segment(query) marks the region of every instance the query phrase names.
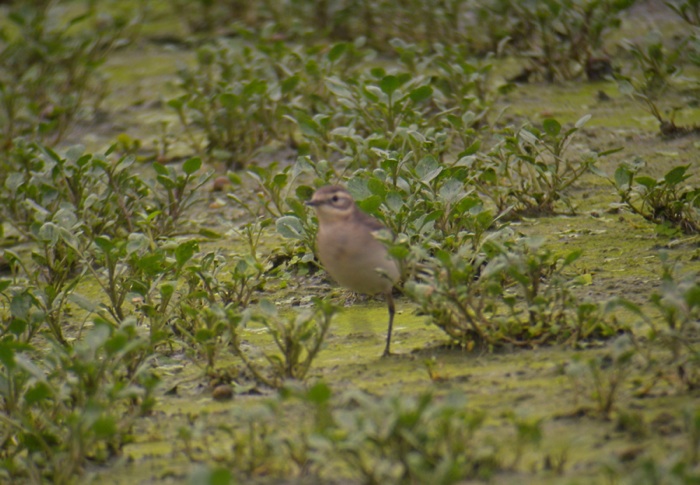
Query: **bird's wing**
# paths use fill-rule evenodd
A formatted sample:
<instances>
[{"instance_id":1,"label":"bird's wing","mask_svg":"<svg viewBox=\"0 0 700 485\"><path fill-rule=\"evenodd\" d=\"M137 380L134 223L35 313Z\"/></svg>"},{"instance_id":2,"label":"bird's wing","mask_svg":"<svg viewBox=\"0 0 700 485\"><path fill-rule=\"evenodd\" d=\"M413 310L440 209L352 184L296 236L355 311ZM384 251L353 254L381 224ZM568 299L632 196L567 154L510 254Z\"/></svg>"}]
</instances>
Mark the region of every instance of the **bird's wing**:
<instances>
[{"instance_id":1,"label":"bird's wing","mask_svg":"<svg viewBox=\"0 0 700 485\"><path fill-rule=\"evenodd\" d=\"M378 231L383 229L385 230L387 229L385 225L375 218L359 210L358 209L356 216L360 222L370 228L372 232Z\"/></svg>"}]
</instances>

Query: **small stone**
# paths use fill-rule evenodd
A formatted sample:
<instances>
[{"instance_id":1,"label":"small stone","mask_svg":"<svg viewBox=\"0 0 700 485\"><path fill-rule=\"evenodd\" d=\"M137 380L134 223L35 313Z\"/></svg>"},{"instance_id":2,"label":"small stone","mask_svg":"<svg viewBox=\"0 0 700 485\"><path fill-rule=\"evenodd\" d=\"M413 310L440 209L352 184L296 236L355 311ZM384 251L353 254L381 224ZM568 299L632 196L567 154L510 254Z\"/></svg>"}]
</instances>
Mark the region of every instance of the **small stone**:
<instances>
[{"instance_id":1,"label":"small stone","mask_svg":"<svg viewBox=\"0 0 700 485\"><path fill-rule=\"evenodd\" d=\"M213 389L212 394L213 399L218 401L222 401L231 400L233 397L233 389L231 385L227 384L220 384Z\"/></svg>"},{"instance_id":2,"label":"small stone","mask_svg":"<svg viewBox=\"0 0 700 485\"><path fill-rule=\"evenodd\" d=\"M232 185L230 180L225 176L219 176L214 179L212 187L212 191L218 192L219 191L223 191L228 188Z\"/></svg>"}]
</instances>

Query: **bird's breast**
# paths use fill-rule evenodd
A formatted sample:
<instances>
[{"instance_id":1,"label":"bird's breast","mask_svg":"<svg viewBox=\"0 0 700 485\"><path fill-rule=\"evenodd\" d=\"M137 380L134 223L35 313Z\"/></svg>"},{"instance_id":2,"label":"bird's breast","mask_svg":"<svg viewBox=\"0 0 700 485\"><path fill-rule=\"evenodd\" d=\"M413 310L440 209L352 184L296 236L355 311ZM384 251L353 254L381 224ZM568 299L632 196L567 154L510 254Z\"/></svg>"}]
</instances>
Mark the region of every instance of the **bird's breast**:
<instances>
[{"instance_id":1,"label":"bird's breast","mask_svg":"<svg viewBox=\"0 0 700 485\"><path fill-rule=\"evenodd\" d=\"M371 231L360 225L346 223L323 225L319 228L317 239L317 246L319 258L324 267L333 279L342 285L356 292L370 294L389 291L400 275L396 261L389 256L385 247L374 236Z\"/></svg>"}]
</instances>

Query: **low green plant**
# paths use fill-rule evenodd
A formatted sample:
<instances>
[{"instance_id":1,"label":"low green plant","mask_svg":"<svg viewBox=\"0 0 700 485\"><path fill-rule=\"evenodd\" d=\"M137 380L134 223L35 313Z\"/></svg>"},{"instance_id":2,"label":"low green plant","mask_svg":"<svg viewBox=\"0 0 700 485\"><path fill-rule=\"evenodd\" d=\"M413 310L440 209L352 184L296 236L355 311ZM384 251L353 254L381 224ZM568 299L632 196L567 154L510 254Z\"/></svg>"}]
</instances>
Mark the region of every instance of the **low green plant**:
<instances>
[{"instance_id":1,"label":"low green plant","mask_svg":"<svg viewBox=\"0 0 700 485\"><path fill-rule=\"evenodd\" d=\"M229 261L218 251L194 256L187 260L179 277L185 283L178 292L174 314L169 322L177 339L183 342L186 352L193 354L196 363L200 357L205 359L207 372L213 371L217 357L231 340L230 329L227 323L226 309L242 310L250 304L256 292L262 291L267 280L263 264L257 261L253 255L235 256Z\"/></svg>"},{"instance_id":2,"label":"low green plant","mask_svg":"<svg viewBox=\"0 0 700 485\"><path fill-rule=\"evenodd\" d=\"M378 168L371 170L363 169L355 171L348 181L347 186L360 208L383 221L399 241L426 246L453 248L465 242L477 245L484 233L495 225L496 219L472 187L472 173L462 160L451 163L441 163L439 158L440 140L426 136L417 131L401 133L407 146L402 151L384 151L379 154ZM400 259L408 254L399 248L395 256Z\"/></svg>"},{"instance_id":3,"label":"low green plant","mask_svg":"<svg viewBox=\"0 0 700 485\"><path fill-rule=\"evenodd\" d=\"M25 304L15 317L27 324L26 317L33 313L26 308L26 304L47 316L44 321L57 341L65 342L63 332L66 304L70 301L113 322L116 327L126 318L125 303L137 303L143 315L153 320L154 344L160 339L159 322L174 290L173 284L161 279L167 274L177 274L191 254L192 245L187 243L165 248L162 239L182 229L187 212L197 200L198 189L208 180L209 174L195 176L202 162L197 158L184 161L183 172L157 164L155 181L132 172L134 158L129 156L110 161L110 150L104 155L85 154L81 146L68 149L64 157L43 146L19 144L13 151L13 171L8 174L0 193L3 215L22 237L33 243L30 261L8 249L5 254L14 271L16 292ZM74 292L88 272L102 288L107 298L106 302L92 301ZM28 326L28 336L37 332ZM165 259L174 256L174 263Z\"/></svg>"},{"instance_id":4,"label":"low green plant","mask_svg":"<svg viewBox=\"0 0 700 485\"><path fill-rule=\"evenodd\" d=\"M548 82L574 79L586 73L590 79L598 79L597 74L590 71L591 61L605 54L603 42L606 34L611 30L619 27L621 23L621 13L633 6L636 0L554 0L546 2L529 1L521 2L510 0L496 0L480 4L480 18L489 20L491 45L498 46L508 40L514 44L513 48L520 55L529 60L528 74L537 73ZM612 70L608 62L607 72L611 74Z\"/></svg>"},{"instance_id":5,"label":"low green plant","mask_svg":"<svg viewBox=\"0 0 700 485\"><path fill-rule=\"evenodd\" d=\"M697 366L700 358L700 349L693 338L700 309L700 286L697 272L692 271L681 273L679 263L672 260L666 252L661 252L660 257L662 265L661 286L650 294L649 303L654 312L652 314L639 305L623 299L622 304L640 319L648 339L653 345L647 353L646 357L649 367L656 371L657 376L673 374L672 380L678 383L685 389L691 391L700 387L700 373ZM651 351L660 349L664 351L661 358Z\"/></svg>"},{"instance_id":6,"label":"low green plant","mask_svg":"<svg viewBox=\"0 0 700 485\"><path fill-rule=\"evenodd\" d=\"M496 448L477 439L475 435L482 426L484 419L483 413L467 410L463 396L455 394L439 399L427 392L416 396L393 394L382 397L375 397L362 393L355 393L345 398L348 405L337 408L333 413L334 426L326 433L334 452L364 483L455 483L472 478L486 479L501 466Z\"/></svg>"},{"instance_id":7,"label":"low green plant","mask_svg":"<svg viewBox=\"0 0 700 485\"><path fill-rule=\"evenodd\" d=\"M327 384L320 382L308 387L288 382L276 397L248 406L235 408L226 424L209 425L205 415L179 432L183 452L194 461L225 463L234 475L250 479L263 474L326 481L330 476L361 480L367 483L458 483L469 478L488 479L503 466L499 458L500 446L493 440L482 436L485 417L484 412L469 410L462 395L456 392L444 397L438 397L426 392L414 396L394 393L384 396L373 396L361 391L335 393ZM211 449L214 442L224 438L233 442L233 446L216 452ZM204 445L193 446L195 439ZM290 421L288 413L293 413L294 419Z\"/></svg>"},{"instance_id":8,"label":"low green plant","mask_svg":"<svg viewBox=\"0 0 700 485\"><path fill-rule=\"evenodd\" d=\"M419 280L406 284L406 292L419 306L422 312L429 316L431 321L457 342L469 348L475 345L495 346L505 344L524 346L535 346L553 342L566 342L572 345L593 338L610 338L620 329L607 313L606 307L579 300L575 295L575 288L586 284L587 277L570 273L573 264L582 254L578 250L562 256L542 247L542 240L532 239L510 240L506 232L490 234L475 250L466 246L453 253L443 250L436 251L434 256L424 260Z\"/></svg>"},{"instance_id":9,"label":"low green plant","mask_svg":"<svg viewBox=\"0 0 700 485\"><path fill-rule=\"evenodd\" d=\"M689 165L675 166L658 179L638 174L644 166L643 162L620 164L610 181L616 189L620 198L622 206L641 216L645 219L657 225L657 231L661 234L672 235L679 231L688 234L696 234L700 229L699 211L700 203L700 189L688 188L684 183L692 176L688 173Z\"/></svg>"},{"instance_id":10,"label":"low green plant","mask_svg":"<svg viewBox=\"0 0 700 485\"><path fill-rule=\"evenodd\" d=\"M295 164L277 171L277 164L273 163L270 167L251 167L241 175L229 172L229 179L238 187L244 187L247 180L252 180L257 196L250 200L233 193L228 194L229 198L245 211L252 221L242 224L236 231L244 238L250 249L250 254L258 254L258 242L268 227L274 226L278 234L291 241L297 241L302 245L291 248L285 244L281 251L292 266L302 267L312 263L314 258L316 228L304 202L312 197L314 189L304 183L310 177L314 177L316 181L324 181L328 183L335 171L325 163L315 163L308 157L299 157Z\"/></svg>"},{"instance_id":11,"label":"low green plant","mask_svg":"<svg viewBox=\"0 0 700 485\"><path fill-rule=\"evenodd\" d=\"M210 160L223 161L228 168L240 169L251 165L258 150L272 142L283 139L289 133L285 126L287 122L283 116L293 105L292 93L299 81L298 77L275 71L274 59L253 45L233 47L223 42L199 48L196 68L184 68L179 71L181 89L186 93L168 101L168 106L176 111L189 145L195 153Z\"/></svg>"},{"instance_id":12,"label":"low green plant","mask_svg":"<svg viewBox=\"0 0 700 485\"><path fill-rule=\"evenodd\" d=\"M304 380L314 360L320 351L333 317L337 310L332 304L319 299L314 299L314 308L288 315L281 315L273 303L263 299L260 304L241 313L227 309L227 320L230 327L232 348L235 355L239 356L257 381L272 387L279 387L287 379ZM243 342L243 330L251 324L262 325L277 351L263 350L263 356L269 366L266 368L258 362L248 346Z\"/></svg>"},{"instance_id":13,"label":"low green plant","mask_svg":"<svg viewBox=\"0 0 700 485\"><path fill-rule=\"evenodd\" d=\"M508 210L518 214L554 214L557 204L564 203L571 211L575 210L566 192L584 175L594 170L599 159L620 150L616 149L599 152L592 151L573 157L567 151L573 137L591 117L587 115L578 120L573 127L566 129L556 120L551 118L544 120L541 129L531 126L523 127L519 129L505 128L500 134L501 141L484 156L478 156L472 161L475 174L474 180L481 194L495 205L500 212Z\"/></svg>"},{"instance_id":14,"label":"low green plant","mask_svg":"<svg viewBox=\"0 0 700 485\"><path fill-rule=\"evenodd\" d=\"M63 333L62 323L65 306L85 272L79 263L86 244L80 237L84 226L70 206L62 206L53 204L47 209L27 198L26 210L19 211L28 216L26 221L16 218L9 220L14 226L25 230L24 234L35 244L31 252L31 262L11 250L5 250L4 254L14 274L15 294L12 300L18 302L20 297L23 304L14 307L13 316L17 324L30 325L27 329L28 335L34 335L39 329L26 319L32 307L45 317L34 322L43 321L57 342L66 343ZM21 197L16 204L21 205Z\"/></svg>"},{"instance_id":15,"label":"low green plant","mask_svg":"<svg viewBox=\"0 0 700 485\"><path fill-rule=\"evenodd\" d=\"M685 89L689 82L696 84L693 77L682 76L684 69L689 65L700 66L700 23L698 19L698 6L696 0L677 2L663 2L687 24L684 34L675 35L671 41L658 31L652 31L640 41L624 41L623 46L633 58L636 64L634 69L625 74L617 73L616 77L620 92L641 104L658 122L661 136L671 138L698 132L698 126L678 126L675 121L676 114L682 109L674 100L674 93ZM673 102L674 106L669 106L669 102Z\"/></svg>"},{"instance_id":16,"label":"low green plant","mask_svg":"<svg viewBox=\"0 0 700 485\"><path fill-rule=\"evenodd\" d=\"M515 455L511 468L516 469L521 460L526 449L533 447L538 447L541 443L543 439L542 418L523 418L514 413L508 413L508 419L511 420L515 428Z\"/></svg>"},{"instance_id":17,"label":"low green plant","mask_svg":"<svg viewBox=\"0 0 700 485\"><path fill-rule=\"evenodd\" d=\"M634 57L641 72L641 78L634 78L638 84L640 93L652 99L657 99L669 86L673 77L680 73L679 58L681 54L680 49L668 49L664 44L661 32L655 31L647 35L643 45L627 41L624 45L625 49ZM629 78L625 79L630 82Z\"/></svg>"},{"instance_id":18,"label":"low green plant","mask_svg":"<svg viewBox=\"0 0 700 485\"><path fill-rule=\"evenodd\" d=\"M621 401L621 396L625 391L625 385L629 380L633 363L633 359L637 353L636 347L628 335L624 335L617 338L610 351L602 355L586 358L575 356L567 369L567 373L574 384L577 395L584 394L586 398L593 402L595 412L604 418L608 418L612 412Z\"/></svg>"},{"instance_id":19,"label":"low green plant","mask_svg":"<svg viewBox=\"0 0 700 485\"><path fill-rule=\"evenodd\" d=\"M99 322L85 335L85 339L73 346L51 345L45 351L5 339L0 344L2 357L0 361L0 394L3 410L1 432L3 468L14 478L38 483L47 480L53 483L70 483L84 468L88 462L104 462L113 457L130 438L134 421L152 408L157 380L151 372L149 363L143 360L139 366L133 366L133 354L145 349L146 342L137 335L132 321L117 329Z\"/></svg>"},{"instance_id":20,"label":"low green plant","mask_svg":"<svg viewBox=\"0 0 700 485\"><path fill-rule=\"evenodd\" d=\"M4 153L10 150L19 136L51 144L59 142L78 120L94 116L107 93L107 84L99 69L115 46L129 39L132 28L138 23L133 11L116 16L102 12L98 23L96 10L88 9L66 19L56 12L54 2L33 2L29 4L13 4L8 7L0 33L0 128L0 150ZM6 171L4 161L0 166Z\"/></svg>"},{"instance_id":21,"label":"low green plant","mask_svg":"<svg viewBox=\"0 0 700 485\"><path fill-rule=\"evenodd\" d=\"M694 483L700 480L700 474L697 468L697 459L687 455L684 450L672 449L659 456L645 455L631 464L618 461L606 465L604 470L611 480L620 480L620 483L632 485L637 484L649 485L661 483ZM690 412L684 413L686 417L697 420L697 413ZM693 440L694 429L685 428ZM692 426L697 426L697 423L688 423Z\"/></svg>"},{"instance_id":22,"label":"low green plant","mask_svg":"<svg viewBox=\"0 0 700 485\"><path fill-rule=\"evenodd\" d=\"M154 203L152 207L148 207L141 229L155 239L162 236L172 236L182 232L183 216L199 199L201 190L198 190L211 179L212 172L196 175L200 171L202 164L201 159L195 157L186 160L182 165L182 173L179 173L173 166L166 166L154 161L152 165L157 175L155 184L150 186Z\"/></svg>"},{"instance_id":23,"label":"low green plant","mask_svg":"<svg viewBox=\"0 0 700 485\"><path fill-rule=\"evenodd\" d=\"M22 236L32 239L37 231L36 224L54 217L58 211L70 211L81 224L81 231L89 241L99 236L120 237L139 230L148 234L154 239L172 235L178 231L188 210L198 199L199 190L211 177L211 173L200 173L201 159L192 158L183 162L181 171L171 166L153 163L155 177L135 170L135 157L129 155L113 159L113 146L103 154L89 154L80 146L70 147L62 155L43 145L20 143L10 153L8 172L0 192L1 214Z\"/></svg>"},{"instance_id":24,"label":"low green plant","mask_svg":"<svg viewBox=\"0 0 700 485\"><path fill-rule=\"evenodd\" d=\"M158 246L147 236L141 233L131 233L127 240L117 241L102 237L95 241L96 250L91 255L90 271L95 281L100 285L107 297L107 302L96 302L77 294L72 301L88 312L98 315L103 319L118 327L123 320L130 316L137 319L138 323L148 323L151 350L170 340L172 329L166 325L176 306L178 283L185 271L186 266L198 248L197 242L192 240L178 244ZM104 269L100 271L92 264L104 264ZM132 312L127 314L126 303L132 306Z\"/></svg>"}]
</instances>

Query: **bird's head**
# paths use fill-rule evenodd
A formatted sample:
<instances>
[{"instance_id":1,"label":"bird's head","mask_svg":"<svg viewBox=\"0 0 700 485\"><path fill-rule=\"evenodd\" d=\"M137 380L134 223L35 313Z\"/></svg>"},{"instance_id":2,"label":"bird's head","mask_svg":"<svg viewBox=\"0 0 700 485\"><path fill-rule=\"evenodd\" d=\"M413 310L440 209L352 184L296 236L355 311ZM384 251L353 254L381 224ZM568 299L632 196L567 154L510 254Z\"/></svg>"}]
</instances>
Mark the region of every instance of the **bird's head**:
<instances>
[{"instance_id":1,"label":"bird's head","mask_svg":"<svg viewBox=\"0 0 700 485\"><path fill-rule=\"evenodd\" d=\"M345 219L352 215L355 208L355 204L353 199L349 192L343 187L334 185L332 186L325 186L318 189L313 196L306 204L314 208L320 221L332 222L332 221Z\"/></svg>"}]
</instances>

